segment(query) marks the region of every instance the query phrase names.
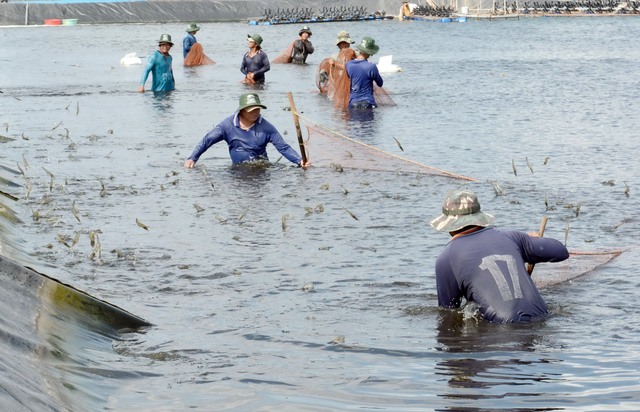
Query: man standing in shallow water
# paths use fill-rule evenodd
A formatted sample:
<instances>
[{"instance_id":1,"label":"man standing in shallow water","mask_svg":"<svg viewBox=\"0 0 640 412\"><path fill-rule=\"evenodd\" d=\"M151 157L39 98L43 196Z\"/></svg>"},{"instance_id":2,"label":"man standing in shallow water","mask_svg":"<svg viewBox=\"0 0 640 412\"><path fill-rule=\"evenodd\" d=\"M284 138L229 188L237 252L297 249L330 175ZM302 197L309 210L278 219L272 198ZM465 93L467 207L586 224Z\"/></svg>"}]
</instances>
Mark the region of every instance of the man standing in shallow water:
<instances>
[{"instance_id":1,"label":"man standing in shallow water","mask_svg":"<svg viewBox=\"0 0 640 412\"><path fill-rule=\"evenodd\" d=\"M261 45L263 41L262 37L259 34L247 35L247 43L249 50L244 56L241 65L241 71L245 76L244 83L248 84L263 83L265 82L265 73L270 70L270 63L267 54L262 50Z\"/></svg>"},{"instance_id":2,"label":"man standing in shallow water","mask_svg":"<svg viewBox=\"0 0 640 412\"><path fill-rule=\"evenodd\" d=\"M301 167L307 167L309 163L304 163L299 154L287 144L274 126L261 116L261 109L267 109L261 103L259 97L256 93L247 93L240 96L239 101L239 106L236 113L225 119L212 130L205 135L184 164L184 168L193 168L201 155L213 145L223 140L227 143L231 160L235 164L259 160L268 160L266 148L269 143L273 144L277 150L281 154L291 162Z\"/></svg>"},{"instance_id":3,"label":"man standing in shallow water","mask_svg":"<svg viewBox=\"0 0 640 412\"><path fill-rule=\"evenodd\" d=\"M188 33L183 40L183 58L186 58L193 45L197 43L196 34L201 28L195 23L190 23L185 31Z\"/></svg>"},{"instance_id":4,"label":"man standing in shallow water","mask_svg":"<svg viewBox=\"0 0 640 412\"><path fill-rule=\"evenodd\" d=\"M312 33L308 26L305 25L299 32L299 38L293 42L292 63L299 64L305 64L308 55L314 53L314 48L309 38L311 37Z\"/></svg>"},{"instance_id":5,"label":"man standing in shallow water","mask_svg":"<svg viewBox=\"0 0 640 412\"><path fill-rule=\"evenodd\" d=\"M155 92L160 91L171 91L175 89L175 82L172 69L172 56L168 53L173 45L170 34L162 34L158 42L158 49L148 59L147 64L142 76L140 85L138 89L139 92L144 92L144 86L150 73L152 74L152 86L151 90Z\"/></svg>"},{"instance_id":6,"label":"man standing in shallow water","mask_svg":"<svg viewBox=\"0 0 640 412\"><path fill-rule=\"evenodd\" d=\"M361 42L356 48L359 53L356 59L346 62L346 70L350 80L350 93L349 108L354 109L371 109L377 106L374 96L373 82L375 82L379 88L383 86L383 80L380 75L376 65L368 61L369 57L375 54L379 51L379 47L371 37L364 37Z\"/></svg>"},{"instance_id":7,"label":"man standing in shallow water","mask_svg":"<svg viewBox=\"0 0 640 412\"><path fill-rule=\"evenodd\" d=\"M546 305L525 266L525 262L532 264L543 262L560 262L570 257L566 247L554 239L538 237L536 233L527 234L523 232L512 230L499 230L487 227L495 220L493 216L482 212L476 194L463 188L449 192L444 202L441 215L429 222L436 230L449 232L452 238L436 261L436 281L439 306L447 308L457 308L461 306L462 298L479 306L479 312L485 320L498 323L511 323L526 322L548 313Z\"/></svg>"}]
</instances>

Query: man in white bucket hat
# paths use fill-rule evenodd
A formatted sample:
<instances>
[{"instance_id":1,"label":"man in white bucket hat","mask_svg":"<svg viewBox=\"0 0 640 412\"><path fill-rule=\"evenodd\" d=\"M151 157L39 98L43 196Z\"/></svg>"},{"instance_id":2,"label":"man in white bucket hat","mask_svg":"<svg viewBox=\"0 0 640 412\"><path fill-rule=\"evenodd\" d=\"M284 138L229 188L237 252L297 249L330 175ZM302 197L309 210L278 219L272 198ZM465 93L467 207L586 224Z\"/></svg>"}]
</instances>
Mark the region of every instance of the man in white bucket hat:
<instances>
[{"instance_id":1,"label":"man in white bucket hat","mask_svg":"<svg viewBox=\"0 0 640 412\"><path fill-rule=\"evenodd\" d=\"M430 225L437 230L449 232L452 238L436 261L436 281L439 306L447 308L457 308L461 306L463 297L469 303L477 304L480 315L487 321L499 323L528 322L549 312L524 263L557 262L562 261L570 257L566 247L556 240L513 230L499 230L487 227L494 221L494 217L481 211L480 204L475 193L466 189L457 189L448 193L443 204L442 214L431 221Z\"/></svg>"}]
</instances>

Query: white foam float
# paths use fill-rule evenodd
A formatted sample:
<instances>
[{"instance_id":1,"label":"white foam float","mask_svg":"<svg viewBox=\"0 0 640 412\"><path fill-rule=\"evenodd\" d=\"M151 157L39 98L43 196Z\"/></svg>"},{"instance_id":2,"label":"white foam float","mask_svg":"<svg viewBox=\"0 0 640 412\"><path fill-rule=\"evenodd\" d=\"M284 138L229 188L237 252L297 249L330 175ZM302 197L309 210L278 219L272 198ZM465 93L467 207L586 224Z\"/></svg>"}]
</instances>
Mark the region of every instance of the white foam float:
<instances>
[{"instance_id":1,"label":"white foam float","mask_svg":"<svg viewBox=\"0 0 640 412\"><path fill-rule=\"evenodd\" d=\"M134 53L129 53L124 56L120 61L121 66L122 65L137 65L141 64L141 59L138 57L136 52L132 52Z\"/></svg>"},{"instance_id":2,"label":"white foam float","mask_svg":"<svg viewBox=\"0 0 640 412\"><path fill-rule=\"evenodd\" d=\"M377 65L379 73L388 73L399 72L403 70L397 65L392 63L392 55L388 55L384 56L380 56Z\"/></svg>"}]
</instances>

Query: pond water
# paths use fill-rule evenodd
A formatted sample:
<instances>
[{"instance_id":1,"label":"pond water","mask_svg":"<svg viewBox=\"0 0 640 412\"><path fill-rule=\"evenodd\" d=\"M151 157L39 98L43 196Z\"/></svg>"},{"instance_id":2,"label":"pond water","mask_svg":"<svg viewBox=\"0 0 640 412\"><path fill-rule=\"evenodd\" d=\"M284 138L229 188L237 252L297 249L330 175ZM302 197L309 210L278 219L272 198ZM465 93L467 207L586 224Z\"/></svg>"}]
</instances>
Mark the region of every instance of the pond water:
<instances>
[{"instance_id":1,"label":"pond water","mask_svg":"<svg viewBox=\"0 0 640 412\"><path fill-rule=\"evenodd\" d=\"M637 372L640 366L638 314L638 189L640 185L637 136L640 51L631 39L640 29L640 19L596 17L446 23L386 21L312 25L315 52L305 66L273 65L260 96L267 108L263 114L297 150L296 134L286 93L292 91L299 113L325 127L395 155L477 179L473 182L422 174L353 169L341 173L330 167L292 168L271 149L272 166L231 168L226 147L215 145L201 158L196 169L185 170L181 165L204 134L236 109L238 96L246 91L239 68L248 33L261 33L265 52L273 59L296 37L298 26L248 26L244 23L203 24L197 38L216 65L184 69L179 45L184 32L183 24L0 28L1 135L15 139L0 144L0 164L25 173L13 175L19 200L11 205L25 223L4 229L5 255L117 305L155 324L141 333L125 333L104 341L71 327L49 331L67 347L67 358L40 359L35 369L6 358L2 382L40 382L48 390L22 392L18 400L2 395L0 404L36 409L151 410L505 410L637 410L640 406ZM531 325L486 325L465 313L438 310L433 267L449 236L430 229L427 221L439 214L445 192L460 185L477 191L484 210L497 216L496 226L535 231L543 215L550 218L545 235L564 241L571 251L626 250L618 258L576 279L542 290L552 316ZM347 29L355 40L370 35L403 71L382 75L396 106L378 108L369 122L349 119L315 91L316 64L334 51L338 31ZM143 66L120 66L124 54L150 55L161 33L172 33L176 92L162 96L136 93ZM102 256L91 258L91 231L98 234ZM24 345L18 352L30 358L33 350ZM52 376L66 383L53 391ZM14 351L5 345L3 359Z\"/></svg>"}]
</instances>

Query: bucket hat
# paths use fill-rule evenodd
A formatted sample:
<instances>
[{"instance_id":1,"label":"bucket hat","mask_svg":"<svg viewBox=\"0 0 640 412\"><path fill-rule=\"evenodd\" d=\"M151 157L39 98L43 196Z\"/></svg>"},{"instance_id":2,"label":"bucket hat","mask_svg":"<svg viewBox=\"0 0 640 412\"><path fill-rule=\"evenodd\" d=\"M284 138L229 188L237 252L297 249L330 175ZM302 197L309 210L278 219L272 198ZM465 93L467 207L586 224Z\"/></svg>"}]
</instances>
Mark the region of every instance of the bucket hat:
<instances>
[{"instance_id":1,"label":"bucket hat","mask_svg":"<svg viewBox=\"0 0 640 412\"><path fill-rule=\"evenodd\" d=\"M192 22L193 23L190 23L185 31L188 33L195 32L199 31L200 29L200 28L196 23Z\"/></svg>"},{"instance_id":2,"label":"bucket hat","mask_svg":"<svg viewBox=\"0 0 640 412\"><path fill-rule=\"evenodd\" d=\"M370 56L371 56L375 54L379 51L379 46L375 44L375 40L370 37L364 37L361 42L356 48L360 51Z\"/></svg>"},{"instance_id":3,"label":"bucket hat","mask_svg":"<svg viewBox=\"0 0 640 412\"><path fill-rule=\"evenodd\" d=\"M263 43L263 38L258 34L254 34L252 35L248 34L247 37L247 38L252 40L259 46L261 46L262 41Z\"/></svg>"},{"instance_id":4,"label":"bucket hat","mask_svg":"<svg viewBox=\"0 0 640 412\"><path fill-rule=\"evenodd\" d=\"M162 34L160 37L159 41L158 39L158 44L168 43L169 44L172 46L173 46L173 41L172 43L171 35L167 34Z\"/></svg>"},{"instance_id":5,"label":"bucket hat","mask_svg":"<svg viewBox=\"0 0 640 412\"><path fill-rule=\"evenodd\" d=\"M349 32L345 31L340 31L338 34L337 40L336 41L336 45L340 44L342 42L346 42L350 44L353 44L354 42L355 41L350 38Z\"/></svg>"},{"instance_id":6,"label":"bucket hat","mask_svg":"<svg viewBox=\"0 0 640 412\"><path fill-rule=\"evenodd\" d=\"M453 232L470 225L487 226L491 224L495 219L492 215L481 212L481 207L476 194L467 189L455 189L448 193L443 203L442 214L431 221L430 225L434 228L439 231Z\"/></svg>"},{"instance_id":7,"label":"bucket hat","mask_svg":"<svg viewBox=\"0 0 640 412\"><path fill-rule=\"evenodd\" d=\"M300 31L299 30L299 35L301 35L306 32L307 33L308 33L310 37L312 34L312 33L309 27L305 25L305 27L304 25Z\"/></svg>"},{"instance_id":8,"label":"bucket hat","mask_svg":"<svg viewBox=\"0 0 640 412\"><path fill-rule=\"evenodd\" d=\"M254 93L247 93L241 95L239 99L239 106L237 110L238 112L244 109L249 108L249 112L250 111L258 107L265 109L267 109L267 107L261 104L258 94Z\"/></svg>"}]
</instances>

